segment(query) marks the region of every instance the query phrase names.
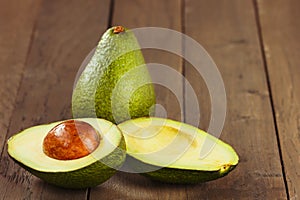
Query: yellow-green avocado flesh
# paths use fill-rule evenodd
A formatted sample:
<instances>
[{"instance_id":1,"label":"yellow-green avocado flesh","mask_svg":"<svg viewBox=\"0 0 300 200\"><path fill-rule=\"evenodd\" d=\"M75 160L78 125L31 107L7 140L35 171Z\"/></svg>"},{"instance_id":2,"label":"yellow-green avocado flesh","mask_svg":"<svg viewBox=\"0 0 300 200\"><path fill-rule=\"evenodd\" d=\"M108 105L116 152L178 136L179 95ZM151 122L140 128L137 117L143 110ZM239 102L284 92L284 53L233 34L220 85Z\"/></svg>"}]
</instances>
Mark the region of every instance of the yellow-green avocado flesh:
<instances>
[{"instance_id":1,"label":"yellow-green avocado flesh","mask_svg":"<svg viewBox=\"0 0 300 200\"><path fill-rule=\"evenodd\" d=\"M198 183L213 180L224 176L234 169L238 162L238 155L232 147L211 135L201 130L190 125L168 119L156 118L151 117L149 118L140 118L127 121L118 125L122 132L125 138L127 149L127 163L134 171L158 181L173 183ZM206 151L202 150L206 147Z\"/></svg>"},{"instance_id":2,"label":"yellow-green avocado flesh","mask_svg":"<svg viewBox=\"0 0 300 200\"><path fill-rule=\"evenodd\" d=\"M71 160L59 160L48 157L43 151L43 140L50 130L63 121L42 125L29 128L11 137L8 141L8 152L11 158L17 162L21 166L36 176L50 183L61 187L77 189L96 186L102 183L114 175L116 171L123 163L126 156L124 139L118 127L110 122L102 119L84 118L78 120L86 122L93 126L101 136L101 140L99 146L90 154L82 158Z\"/></svg>"}]
</instances>

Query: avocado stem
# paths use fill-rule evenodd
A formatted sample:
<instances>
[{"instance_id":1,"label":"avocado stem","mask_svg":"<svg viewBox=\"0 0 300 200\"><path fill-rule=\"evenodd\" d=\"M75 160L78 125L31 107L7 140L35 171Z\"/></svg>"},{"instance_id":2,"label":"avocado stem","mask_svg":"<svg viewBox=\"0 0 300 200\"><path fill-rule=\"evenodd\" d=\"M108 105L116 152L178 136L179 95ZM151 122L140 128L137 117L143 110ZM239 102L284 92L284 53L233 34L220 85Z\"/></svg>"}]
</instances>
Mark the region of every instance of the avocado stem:
<instances>
[{"instance_id":1,"label":"avocado stem","mask_svg":"<svg viewBox=\"0 0 300 200\"><path fill-rule=\"evenodd\" d=\"M126 29L122 26L116 26L115 28L114 26L113 33L116 34L126 31L124 30Z\"/></svg>"}]
</instances>

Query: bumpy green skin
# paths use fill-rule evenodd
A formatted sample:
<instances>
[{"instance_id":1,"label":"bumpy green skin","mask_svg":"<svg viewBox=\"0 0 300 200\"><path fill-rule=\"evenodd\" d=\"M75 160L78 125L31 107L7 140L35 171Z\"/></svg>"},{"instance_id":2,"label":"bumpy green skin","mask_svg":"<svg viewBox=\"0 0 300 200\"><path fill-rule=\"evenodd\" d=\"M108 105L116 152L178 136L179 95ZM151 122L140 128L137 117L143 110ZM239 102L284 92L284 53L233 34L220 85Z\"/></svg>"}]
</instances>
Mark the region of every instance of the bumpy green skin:
<instances>
[{"instance_id":1,"label":"bumpy green skin","mask_svg":"<svg viewBox=\"0 0 300 200\"><path fill-rule=\"evenodd\" d=\"M72 98L72 109L74 117L94 117L103 118L115 123L119 123L132 118L136 118L145 116L149 116L149 110L155 103L155 96L153 87L149 73L145 65L144 59L137 41L133 33L125 28L125 32L117 33L113 33L114 26L105 32L100 41L92 58L81 75L76 85ZM138 66L139 70L128 73L131 69L136 69ZM117 82L122 79L118 87L116 88ZM132 92L131 98L125 97ZM142 84L142 87L136 88ZM151 83L146 85L145 83Z\"/></svg>"},{"instance_id":2,"label":"bumpy green skin","mask_svg":"<svg viewBox=\"0 0 300 200\"><path fill-rule=\"evenodd\" d=\"M166 167L162 168L142 162L130 156L127 156L126 162L131 168L137 172L142 172L144 171L146 173L140 173L140 174L153 180L154 180L167 183L184 184L193 184L205 182L217 179L225 176L230 172L237 166L233 165L227 168L226 170L222 171L206 171L194 170L182 169L170 168Z\"/></svg>"},{"instance_id":3,"label":"bumpy green skin","mask_svg":"<svg viewBox=\"0 0 300 200\"><path fill-rule=\"evenodd\" d=\"M31 168L12 158L12 159L22 167L34 175L38 177L51 184L61 187L75 189L79 189L97 186L98 185L106 181L116 173L117 169L121 167L126 157L125 146L125 141L123 137L118 147L111 153L99 161L80 169L72 171L66 172L41 172Z\"/></svg>"}]
</instances>

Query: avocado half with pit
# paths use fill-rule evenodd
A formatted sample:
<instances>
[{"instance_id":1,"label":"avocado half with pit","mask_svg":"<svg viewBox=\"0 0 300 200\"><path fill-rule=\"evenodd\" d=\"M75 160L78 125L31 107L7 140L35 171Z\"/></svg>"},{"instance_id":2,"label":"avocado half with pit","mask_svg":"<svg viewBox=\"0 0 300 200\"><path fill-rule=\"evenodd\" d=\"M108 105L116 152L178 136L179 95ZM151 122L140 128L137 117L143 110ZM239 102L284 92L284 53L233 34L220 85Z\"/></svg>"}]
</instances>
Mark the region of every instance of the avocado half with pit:
<instances>
[{"instance_id":1,"label":"avocado half with pit","mask_svg":"<svg viewBox=\"0 0 300 200\"><path fill-rule=\"evenodd\" d=\"M140 118L127 121L118 125L122 132L125 138L127 149L127 157L126 166L129 166L133 172L140 173L155 180L172 183L198 183L213 180L224 176L234 169L238 163L238 155L232 147L211 135L197 128L187 124L167 119L149 117L151 118Z\"/></svg>"},{"instance_id":2,"label":"avocado half with pit","mask_svg":"<svg viewBox=\"0 0 300 200\"><path fill-rule=\"evenodd\" d=\"M27 129L11 137L8 141L8 152L10 156L14 160L21 166L36 176L50 183L61 187L70 188L84 188L96 186L102 183L114 175L116 171L123 164L126 155L124 138L118 127L110 122L102 119L83 118L81 119L76 119L76 127L78 122L87 124L94 129L97 135L92 136L100 139L99 143L89 154L79 158L75 157L80 154L80 147L76 146L71 150L66 149L69 143L74 142L79 142L77 138L69 139L75 135L74 129L69 135L62 136L61 130L69 131L65 123L70 121L55 122L50 124L35 126ZM85 140L90 147L93 143L93 139L84 133L80 139ZM56 132L49 138L49 133L56 128ZM64 160L58 159L54 156L62 156ZM55 142L61 142L60 146L55 146ZM60 151L65 153L67 155L60 155ZM45 148L44 144L48 144L48 149ZM48 156L47 151L52 157ZM80 129L79 124L77 129ZM57 140L51 143L55 139ZM81 129L84 128L85 124Z\"/></svg>"}]
</instances>

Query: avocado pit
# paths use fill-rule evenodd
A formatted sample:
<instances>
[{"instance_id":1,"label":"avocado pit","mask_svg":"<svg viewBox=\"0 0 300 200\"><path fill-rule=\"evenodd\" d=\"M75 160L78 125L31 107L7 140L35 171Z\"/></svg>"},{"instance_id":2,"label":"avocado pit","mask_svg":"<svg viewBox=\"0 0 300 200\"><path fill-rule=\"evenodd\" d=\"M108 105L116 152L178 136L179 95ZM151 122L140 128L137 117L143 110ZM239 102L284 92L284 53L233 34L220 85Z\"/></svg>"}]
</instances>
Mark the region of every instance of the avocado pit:
<instances>
[{"instance_id":1,"label":"avocado pit","mask_svg":"<svg viewBox=\"0 0 300 200\"><path fill-rule=\"evenodd\" d=\"M81 158L88 155L92 152L99 146L100 142L100 137L97 131L89 124L85 122L77 120L67 120L57 125L50 130L44 139L43 144L43 150L46 155L52 158L60 160L71 160Z\"/></svg>"}]
</instances>

